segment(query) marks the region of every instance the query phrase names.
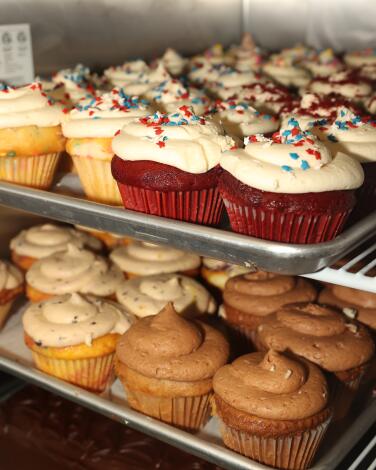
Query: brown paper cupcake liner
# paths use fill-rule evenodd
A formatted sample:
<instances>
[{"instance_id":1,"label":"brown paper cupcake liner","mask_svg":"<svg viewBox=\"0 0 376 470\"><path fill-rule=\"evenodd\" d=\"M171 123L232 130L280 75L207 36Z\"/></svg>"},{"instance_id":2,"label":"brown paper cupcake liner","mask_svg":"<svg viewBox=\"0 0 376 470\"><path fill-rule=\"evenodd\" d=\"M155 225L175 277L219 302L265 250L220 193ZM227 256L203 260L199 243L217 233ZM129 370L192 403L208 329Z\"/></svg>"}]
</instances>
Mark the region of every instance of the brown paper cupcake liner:
<instances>
[{"instance_id":1,"label":"brown paper cupcake liner","mask_svg":"<svg viewBox=\"0 0 376 470\"><path fill-rule=\"evenodd\" d=\"M237 430L220 421L220 428L223 441L227 447L251 459L270 466L282 469L297 470L307 469L311 463L326 430L330 422L329 418L314 428L288 435L277 437L273 437L257 435L253 435L241 430Z\"/></svg>"},{"instance_id":2,"label":"brown paper cupcake liner","mask_svg":"<svg viewBox=\"0 0 376 470\"><path fill-rule=\"evenodd\" d=\"M111 173L111 160L103 160L92 157L85 157L72 155L73 161L81 182L85 193L88 198L95 201L109 204L122 206L122 201L118 186Z\"/></svg>"},{"instance_id":3,"label":"brown paper cupcake liner","mask_svg":"<svg viewBox=\"0 0 376 470\"><path fill-rule=\"evenodd\" d=\"M113 366L115 353L113 353L100 357L73 360L59 359L48 357L34 351L33 350L32 354L36 367L46 373L91 391L99 393L107 389L108 385L112 383L114 379L114 368Z\"/></svg>"},{"instance_id":4,"label":"brown paper cupcake liner","mask_svg":"<svg viewBox=\"0 0 376 470\"><path fill-rule=\"evenodd\" d=\"M134 409L159 420L168 423L185 430L193 432L198 430L206 424L210 416L210 399L213 393L208 393L203 395L188 397L170 397L154 396L137 390L133 390L128 387L124 381L122 381L127 393L127 399L130 406Z\"/></svg>"},{"instance_id":5,"label":"brown paper cupcake liner","mask_svg":"<svg viewBox=\"0 0 376 470\"><path fill-rule=\"evenodd\" d=\"M6 181L22 185L43 189L47 189L52 185L53 179L60 155L60 153L53 153L44 155L32 156L0 157L0 180Z\"/></svg>"}]
</instances>

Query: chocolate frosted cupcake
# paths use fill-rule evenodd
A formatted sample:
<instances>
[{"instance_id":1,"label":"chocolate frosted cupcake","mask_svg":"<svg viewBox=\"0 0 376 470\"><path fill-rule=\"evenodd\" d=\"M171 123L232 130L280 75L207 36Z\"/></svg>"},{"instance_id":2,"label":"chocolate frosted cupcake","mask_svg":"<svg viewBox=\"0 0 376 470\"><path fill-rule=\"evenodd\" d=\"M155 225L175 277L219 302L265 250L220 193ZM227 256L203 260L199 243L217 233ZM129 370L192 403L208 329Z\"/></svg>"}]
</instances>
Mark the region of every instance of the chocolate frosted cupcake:
<instances>
[{"instance_id":1,"label":"chocolate frosted cupcake","mask_svg":"<svg viewBox=\"0 0 376 470\"><path fill-rule=\"evenodd\" d=\"M266 319L264 323L257 328L256 342L260 350L272 348L278 351L288 350L297 355L303 357L320 366L327 374L330 381L332 395L331 398L335 408L335 419L343 418L346 414L356 393L362 378L368 368L374 352L374 344L366 328L361 325L351 321L333 309L312 303L288 305Z\"/></svg>"},{"instance_id":2,"label":"chocolate frosted cupcake","mask_svg":"<svg viewBox=\"0 0 376 470\"><path fill-rule=\"evenodd\" d=\"M132 326L119 340L116 352L116 371L126 390L129 405L136 410L160 420L188 430L197 430L205 424L209 417L209 409L212 392L212 379L216 371L227 362L229 350L227 342L221 334L213 328L199 322L191 322L176 314L172 304L168 304L158 315L144 318Z\"/></svg>"},{"instance_id":3,"label":"chocolate frosted cupcake","mask_svg":"<svg viewBox=\"0 0 376 470\"><path fill-rule=\"evenodd\" d=\"M220 418L222 438L226 446L252 459L273 467L298 470L307 468L311 462L331 419L331 411L328 405L328 395L327 386L324 376L316 366L303 359L289 357L270 350L265 355L261 353L248 354L237 359L230 365L223 366L215 375L213 383L214 389L214 412Z\"/></svg>"},{"instance_id":4,"label":"chocolate frosted cupcake","mask_svg":"<svg viewBox=\"0 0 376 470\"><path fill-rule=\"evenodd\" d=\"M257 327L264 322L265 317L275 312L284 305L295 302L299 302L314 301L317 296L316 290L310 282L300 278L296 278L292 276L286 276L260 271L256 272L244 274L230 279L226 283L223 295L224 303L224 312L225 320L229 327L238 332L250 342L254 343Z\"/></svg>"}]
</instances>

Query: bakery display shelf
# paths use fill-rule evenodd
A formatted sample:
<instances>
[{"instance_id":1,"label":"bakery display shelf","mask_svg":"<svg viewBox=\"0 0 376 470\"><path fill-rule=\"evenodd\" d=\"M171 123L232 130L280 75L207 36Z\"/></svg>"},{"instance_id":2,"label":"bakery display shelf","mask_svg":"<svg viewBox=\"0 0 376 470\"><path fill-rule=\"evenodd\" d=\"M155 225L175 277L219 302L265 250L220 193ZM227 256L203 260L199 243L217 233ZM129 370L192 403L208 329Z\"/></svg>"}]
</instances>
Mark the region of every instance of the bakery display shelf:
<instances>
[{"instance_id":1,"label":"bakery display shelf","mask_svg":"<svg viewBox=\"0 0 376 470\"><path fill-rule=\"evenodd\" d=\"M225 469L238 470L265 470L269 467L250 460L225 448L220 439L218 422L214 417L200 433L193 435L163 423L134 411L128 407L122 387L119 381L115 382L109 393L100 396L89 392L38 371L33 367L30 353L23 341L23 330L21 320L23 307L20 307L12 316L3 330L0 334L0 369L80 404L142 432L159 439L188 452L216 464ZM350 418L346 427L341 426L341 435L338 437L338 426L331 429L335 432L330 436L330 430L312 468L316 470L333 470L356 444L373 424L376 411L376 401L369 394L368 399L363 400L359 408Z\"/></svg>"},{"instance_id":2,"label":"bakery display shelf","mask_svg":"<svg viewBox=\"0 0 376 470\"><path fill-rule=\"evenodd\" d=\"M68 174L58 181L52 191L43 191L4 182L0 184L0 204L68 223L79 224L101 230L108 231L163 245L167 245L236 264L241 264L284 274L302 274L315 272L330 265L342 256L372 236L376 231L376 217L372 214L346 230L334 240L318 244L303 245L274 242L238 234L222 228L214 228L153 216L93 202L83 198L77 175Z\"/></svg>"}]
</instances>

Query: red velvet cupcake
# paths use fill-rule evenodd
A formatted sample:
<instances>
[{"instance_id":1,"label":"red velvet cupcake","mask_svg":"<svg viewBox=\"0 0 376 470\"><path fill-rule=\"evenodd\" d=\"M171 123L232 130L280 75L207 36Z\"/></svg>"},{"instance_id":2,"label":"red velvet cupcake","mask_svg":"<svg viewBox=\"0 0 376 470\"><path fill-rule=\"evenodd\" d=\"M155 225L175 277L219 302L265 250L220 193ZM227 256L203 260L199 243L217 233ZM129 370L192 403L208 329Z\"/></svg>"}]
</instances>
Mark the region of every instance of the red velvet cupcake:
<instances>
[{"instance_id":1,"label":"red velvet cupcake","mask_svg":"<svg viewBox=\"0 0 376 470\"><path fill-rule=\"evenodd\" d=\"M219 222L223 206L217 186L221 170L218 163L223 152L235 145L232 139L224 135L221 126L208 119L196 116L189 107L183 106L176 113L167 115L158 113L144 118L138 119L126 125L113 141L113 148L115 155L112 162L112 174L118 184L125 208L150 214L202 224L214 225Z\"/></svg>"},{"instance_id":2,"label":"red velvet cupcake","mask_svg":"<svg viewBox=\"0 0 376 470\"><path fill-rule=\"evenodd\" d=\"M355 203L355 189L361 186L364 177L361 165L350 157L340 152L333 160L329 150L317 137L308 131L304 132L299 128L296 119L290 118L287 127L283 128L269 139L261 134L250 137L245 148L226 152L221 159L220 165L224 170L219 183L219 189L223 199L234 231L269 240L292 243L318 243L333 239L341 230Z\"/></svg>"}]
</instances>

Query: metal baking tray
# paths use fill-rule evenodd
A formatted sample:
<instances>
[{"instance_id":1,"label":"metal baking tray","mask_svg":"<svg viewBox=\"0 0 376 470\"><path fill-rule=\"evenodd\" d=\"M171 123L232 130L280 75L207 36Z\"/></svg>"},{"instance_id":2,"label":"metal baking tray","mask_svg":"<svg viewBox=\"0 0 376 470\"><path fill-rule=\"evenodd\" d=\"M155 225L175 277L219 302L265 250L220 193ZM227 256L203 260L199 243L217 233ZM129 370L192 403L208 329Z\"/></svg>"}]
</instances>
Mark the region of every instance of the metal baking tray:
<instances>
[{"instance_id":1,"label":"metal baking tray","mask_svg":"<svg viewBox=\"0 0 376 470\"><path fill-rule=\"evenodd\" d=\"M2 182L0 186L0 204L68 223L79 224L93 228L129 236L141 240L175 247L232 263L253 266L269 271L295 275L315 272L329 265L376 233L376 212L346 230L334 240L318 244L302 245L273 242L234 233L227 228L213 228L140 213L89 201L83 197L78 177L72 174L68 174L58 181L52 191L44 191Z\"/></svg>"},{"instance_id":2,"label":"metal baking tray","mask_svg":"<svg viewBox=\"0 0 376 470\"><path fill-rule=\"evenodd\" d=\"M217 420L212 418L200 433L193 435L136 412L129 408L121 384L116 381L107 397L93 394L36 370L32 365L31 354L24 344L23 339L23 330L21 321L22 307L10 319L4 329L0 334L0 368L5 371L53 392L145 433L229 470L265 470L270 468L240 455L226 448L221 442ZM333 428L336 434L341 431L340 437L327 435L322 447L312 469L317 470L333 470L343 459L373 424L376 411L376 400L369 398L369 400L363 400L361 409L349 420L347 429L339 430L338 427Z\"/></svg>"}]
</instances>

